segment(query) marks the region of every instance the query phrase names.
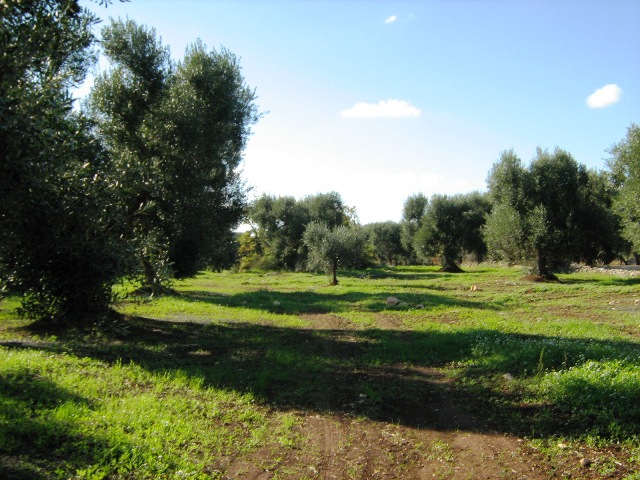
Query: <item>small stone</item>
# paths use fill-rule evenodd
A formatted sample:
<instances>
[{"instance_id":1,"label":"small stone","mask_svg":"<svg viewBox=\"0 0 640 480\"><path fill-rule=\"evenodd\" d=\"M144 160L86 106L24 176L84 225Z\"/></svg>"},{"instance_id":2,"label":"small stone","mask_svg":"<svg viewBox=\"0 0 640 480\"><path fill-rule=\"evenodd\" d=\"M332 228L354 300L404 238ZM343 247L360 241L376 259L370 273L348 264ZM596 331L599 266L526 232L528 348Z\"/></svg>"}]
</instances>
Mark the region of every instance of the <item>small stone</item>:
<instances>
[{"instance_id":1,"label":"small stone","mask_svg":"<svg viewBox=\"0 0 640 480\"><path fill-rule=\"evenodd\" d=\"M580 461L580 466L585 468L589 467L592 463L592 462L590 459L586 458L582 458Z\"/></svg>"},{"instance_id":2,"label":"small stone","mask_svg":"<svg viewBox=\"0 0 640 480\"><path fill-rule=\"evenodd\" d=\"M569 446L563 443L560 443L556 446L559 446L557 447L561 449L565 449Z\"/></svg>"},{"instance_id":3,"label":"small stone","mask_svg":"<svg viewBox=\"0 0 640 480\"><path fill-rule=\"evenodd\" d=\"M276 307L281 305L281 303L280 302L276 300L276 301L273 302L273 306L277 306Z\"/></svg>"},{"instance_id":4,"label":"small stone","mask_svg":"<svg viewBox=\"0 0 640 480\"><path fill-rule=\"evenodd\" d=\"M400 302L398 298L391 296L389 297L387 297L386 302L387 305L391 306L395 306L399 304Z\"/></svg>"},{"instance_id":5,"label":"small stone","mask_svg":"<svg viewBox=\"0 0 640 480\"><path fill-rule=\"evenodd\" d=\"M418 304L416 307L416 309L424 309L424 305L422 304Z\"/></svg>"},{"instance_id":6,"label":"small stone","mask_svg":"<svg viewBox=\"0 0 640 480\"><path fill-rule=\"evenodd\" d=\"M502 376L502 378L506 381L513 381L514 379L513 375L509 373L507 373Z\"/></svg>"}]
</instances>

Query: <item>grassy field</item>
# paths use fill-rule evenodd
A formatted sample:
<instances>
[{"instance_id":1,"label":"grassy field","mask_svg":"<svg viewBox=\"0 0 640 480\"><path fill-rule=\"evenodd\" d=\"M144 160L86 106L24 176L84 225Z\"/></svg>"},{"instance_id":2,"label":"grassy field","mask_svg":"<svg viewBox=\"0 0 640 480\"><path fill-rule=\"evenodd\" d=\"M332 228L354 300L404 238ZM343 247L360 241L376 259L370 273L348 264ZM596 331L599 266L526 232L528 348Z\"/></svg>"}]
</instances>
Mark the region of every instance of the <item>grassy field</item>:
<instances>
[{"instance_id":1,"label":"grassy field","mask_svg":"<svg viewBox=\"0 0 640 480\"><path fill-rule=\"evenodd\" d=\"M0 300L0 478L615 478L640 479L640 316L640 277L620 277L591 273L561 274L561 283L527 283L518 269L476 266L461 274L443 274L430 267L404 267L340 273L340 286L330 287L325 276L297 273L203 273L196 278L175 284L175 294L152 300L126 294L116 308L123 318L79 331L44 332L15 317L16 297ZM399 305L387 305L389 295L399 298Z\"/></svg>"}]
</instances>

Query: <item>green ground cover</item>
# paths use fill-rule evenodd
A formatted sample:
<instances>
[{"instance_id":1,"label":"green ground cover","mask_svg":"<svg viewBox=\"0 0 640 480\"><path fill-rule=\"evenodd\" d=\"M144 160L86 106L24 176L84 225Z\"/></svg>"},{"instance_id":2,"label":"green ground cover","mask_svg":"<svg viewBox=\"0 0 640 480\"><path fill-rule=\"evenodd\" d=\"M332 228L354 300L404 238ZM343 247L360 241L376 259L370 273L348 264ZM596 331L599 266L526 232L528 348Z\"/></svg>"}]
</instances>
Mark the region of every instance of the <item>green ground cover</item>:
<instances>
[{"instance_id":1,"label":"green ground cover","mask_svg":"<svg viewBox=\"0 0 640 480\"><path fill-rule=\"evenodd\" d=\"M122 318L79 331L36 331L13 314L18 299L9 297L0 301L0 476L16 478L224 478L225 462L258 451L280 452L301 447L300 413L339 413L417 428L439 428L439 417L425 406L436 393L426 390L418 369L438 370L452 380L453 394L470 414L483 417L491 430L516 435L541 448L566 443L605 447L615 445L626 462L640 466L640 278L578 273L561 276L561 283L533 283L523 280L519 269L477 266L462 274L442 274L429 267L402 267L342 273L339 286L328 286L326 277L301 273L201 273L197 278L176 283L174 295L151 299L129 294L117 306ZM399 305L387 305L389 295L399 299Z\"/></svg>"}]
</instances>

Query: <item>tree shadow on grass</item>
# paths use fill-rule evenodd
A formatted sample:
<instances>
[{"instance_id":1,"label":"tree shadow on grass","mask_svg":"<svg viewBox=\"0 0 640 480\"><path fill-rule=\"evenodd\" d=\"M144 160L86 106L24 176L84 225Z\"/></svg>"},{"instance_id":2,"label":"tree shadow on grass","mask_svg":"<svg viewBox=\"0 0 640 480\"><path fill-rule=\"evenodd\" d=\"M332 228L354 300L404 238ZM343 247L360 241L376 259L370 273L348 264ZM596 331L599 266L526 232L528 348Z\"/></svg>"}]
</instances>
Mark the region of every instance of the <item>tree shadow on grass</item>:
<instances>
[{"instance_id":1,"label":"tree shadow on grass","mask_svg":"<svg viewBox=\"0 0 640 480\"><path fill-rule=\"evenodd\" d=\"M86 399L32 372L24 371L7 373L0 376L0 478L13 479L28 479L51 478L55 469L64 464L67 470L73 472L86 467L92 463L90 452L96 448L107 449L103 441L95 437L74 431L73 425L56 418L54 411L63 405L71 403L91 408L91 403ZM23 454L29 452L28 456Z\"/></svg>"},{"instance_id":2,"label":"tree shadow on grass","mask_svg":"<svg viewBox=\"0 0 640 480\"><path fill-rule=\"evenodd\" d=\"M592 279L576 278L570 275L563 275L561 278L562 283L566 285L587 285L592 284L600 286L614 286L627 287L640 286L640 277L617 277L613 276L606 278L600 278L600 277Z\"/></svg>"},{"instance_id":3,"label":"tree shadow on grass","mask_svg":"<svg viewBox=\"0 0 640 480\"><path fill-rule=\"evenodd\" d=\"M567 413L554 404L526 404L527 393L502 381L504 373L526 379L546 371L561 370L593 360L638 358L638 343L509 334L481 329L460 331L326 330L287 328L241 323L213 323L208 325L128 318L126 324L130 330L124 343L122 336L104 334L99 341L82 341L72 336L61 336L55 345L13 344L10 348L34 348L59 350L112 363L134 363L153 373L178 372L203 379L203 386L232 390L253 395L258 401L275 409L342 413L419 428L507 433L534 436L561 435L578 436L584 433L586 425L572 423L570 416L559 422ZM620 424L628 423L640 435L640 425L633 426L632 412L616 411ZM443 375L456 366L456 379Z\"/></svg>"},{"instance_id":4,"label":"tree shadow on grass","mask_svg":"<svg viewBox=\"0 0 640 480\"><path fill-rule=\"evenodd\" d=\"M401 304L394 306L387 305L386 300L393 292L372 294L360 292L332 293L320 293L313 291L280 291L263 289L227 295L217 294L210 291L192 290L176 294L177 297L188 302L204 302L220 306L266 310L276 313L296 314L313 313L338 313L348 311L357 311L374 312L406 310L415 308L426 309L430 307L443 306L487 310L497 310L498 306L488 302L454 298L449 295L442 295L426 291L421 293L409 292L396 293Z\"/></svg>"},{"instance_id":5,"label":"tree shadow on grass","mask_svg":"<svg viewBox=\"0 0 640 480\"><path fill-rule=\"evenodd\" d=\"M358 278L364 281L371 280L389 279L410 281L454 279L460 277L459 273L441 272L439 267L418 267L400 266L402 267L371 268L364 270L342 270L338 272L338 278ZM463 269L465 276L470 276L483 275L492 270L475 268L469 271Z\"/></svg>"},{"instance_id":6,"label":"tree shadow on grass","mask_svg":"<svg viewBox=\"0 0 640 480\"><path fill-rule=\"evenodd\" d=\"M418 268L402 267L402 270L397 269L397 267L388 267L386 268L371 268L364 270L339 270L338 275L339 279L344 278L359 279L365 282L369 280L397 279L410 281L431 280L441 279L450 275L432 270L425 270L425 268Z\"/></svg>"}]
</instances>

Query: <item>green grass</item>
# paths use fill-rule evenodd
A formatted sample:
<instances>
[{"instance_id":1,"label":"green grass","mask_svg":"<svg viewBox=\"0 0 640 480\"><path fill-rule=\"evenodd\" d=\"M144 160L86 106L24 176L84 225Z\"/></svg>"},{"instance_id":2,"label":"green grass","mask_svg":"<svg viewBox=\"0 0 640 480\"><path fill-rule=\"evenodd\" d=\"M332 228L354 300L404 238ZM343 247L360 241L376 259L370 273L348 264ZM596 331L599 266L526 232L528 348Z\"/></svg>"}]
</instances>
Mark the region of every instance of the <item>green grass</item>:
<instances>
[{"instance_id":1,"label":"green grass","mask_svg":"<svg viewBox=\"0 0 640 480\"><path fill-rule=\"evenodd\" d=\"M127 317L118 323L77 331L42 332L30 330L28 323L15 317L16 298L0 301L0 475L22 478L222 478L228 460L266 450L278 457L305 446L299 427L305 414L340 413L418 428L442 428L433 412L419 406L430 404L444 387L437 383L425 384L424 368L441 373L452 379L453 396L473 415L487 419L490 429L549 443L562 441L622 446L630 462L640 465L640 301L640 279L588 274L561 275L562 284L525 283L517 269L476 267L463 274L442 274L429 267L402 267L342 273L338 287L328 287L326 277L307 274L202 274L192 280L176 282L174 295L149 300L129 293L116 308ZM432 455L451 457L444 443L432 446ZM281 474L293 479L303 471L283 464ZM388 306L385 299L392 294L401 300L399 306Z\"/></svg>"}]
</instances>

